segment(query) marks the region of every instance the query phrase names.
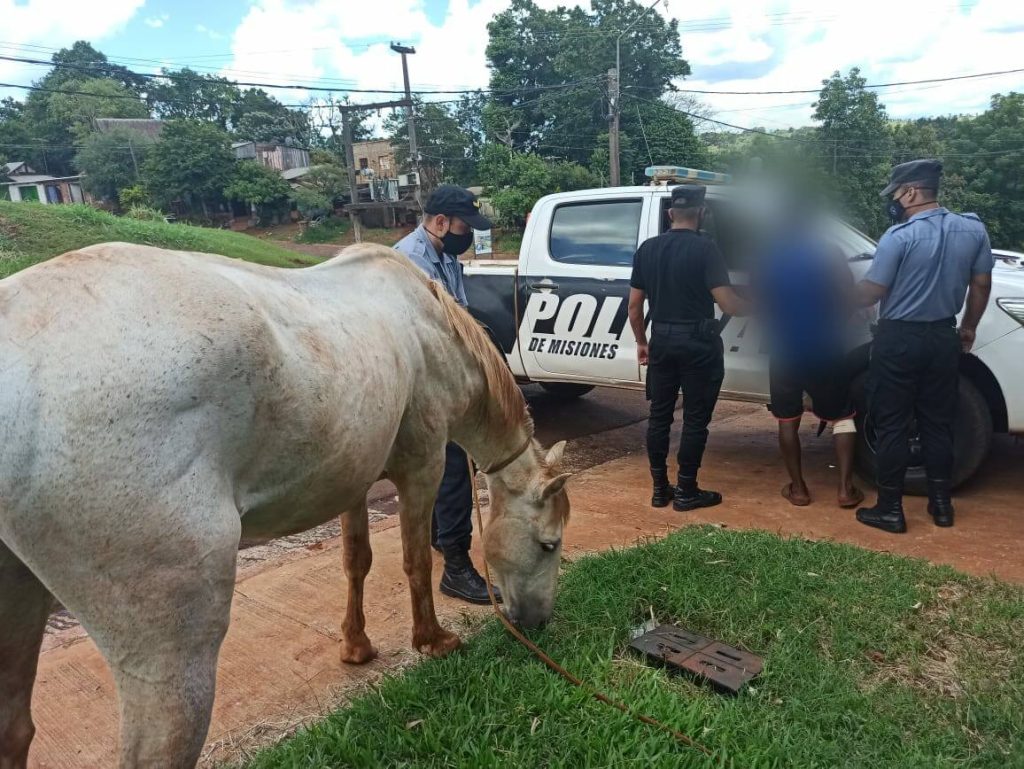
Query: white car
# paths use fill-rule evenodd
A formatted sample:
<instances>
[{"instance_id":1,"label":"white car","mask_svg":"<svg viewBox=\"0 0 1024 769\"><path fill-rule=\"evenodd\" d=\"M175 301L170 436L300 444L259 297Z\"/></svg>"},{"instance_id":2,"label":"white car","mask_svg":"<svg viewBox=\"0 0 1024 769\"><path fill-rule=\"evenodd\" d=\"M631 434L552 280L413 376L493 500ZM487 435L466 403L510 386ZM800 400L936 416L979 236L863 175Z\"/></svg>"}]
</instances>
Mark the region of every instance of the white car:
<instances>
[{"instance_id":1,"label":"white car","mask_svg":"<svg viewBox=\"0 0 1024 769\"><path fill-rule=\"evenodd\" d=\"M475 260L466 264L466 288L471 312L486 327L519 381L540 383L548 391L566 397L579 397L596 386L643 388L646 369L638 364L636 348L627 318L627 301L633 253L641 242L665 230L670 191L669 186L639 186L558 193L539 199L529 216L518 261ZM998 250L991 302L979 326L974 350L961 358L960 402L955 426L955 486L973 476L989 452L993 432L1024 433L1024 255ZM725 347L725 376L721 398L768 403L768 366L756 320L725 318L722 334ZM743 225L747 213L735 186L720 183L722 175L690 171L690 178L709 181L706 202L709 212L703 230L716 239L728 263L733 283L743 286L747 279L746 266L738 261L737 239L752 229ZM860 318L857 343L848 351L861 432L857 466L866 477L874 478L873 429L864 393L873 310ZM836 218L827 226L827 237L845 254L858 280L866 272L875 249L874 241ZM924 493L924 472L919 439L911 440L911 464L906 478L909 493Z\"/></svg>"}]
</instances>

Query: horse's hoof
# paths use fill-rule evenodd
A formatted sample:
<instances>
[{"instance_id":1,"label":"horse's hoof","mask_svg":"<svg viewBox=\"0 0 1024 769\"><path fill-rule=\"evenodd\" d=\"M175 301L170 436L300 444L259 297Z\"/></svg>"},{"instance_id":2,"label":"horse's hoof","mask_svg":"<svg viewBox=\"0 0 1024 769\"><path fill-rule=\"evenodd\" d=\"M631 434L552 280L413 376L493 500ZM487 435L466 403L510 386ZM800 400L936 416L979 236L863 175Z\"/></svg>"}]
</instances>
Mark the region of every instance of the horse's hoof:
<instances>
[{"instance_id":1,"label":"horse's hoof","mask_svg":"<svg viewBox=\"0 0 1024 769\"><path fill-rule=\"evenodd\" d=\"M420 653L431 657L438 658L446 656L457 649L461 646L461 639L456 635L447 631L442 632L430 640L414 644Z\"/></svg>"},{"instance_id":2,"label":"horse's hoof","mask_svg":"<svg viewBox=\"0 0 1024 769\"><path fill-rule=\"evenodd\" d=\"M365 664L376 658L378 653L376 648L367 641L359 643L349 644L343 641L341 652L341 661L348 664Z\"/></svg>"}]
</instances>

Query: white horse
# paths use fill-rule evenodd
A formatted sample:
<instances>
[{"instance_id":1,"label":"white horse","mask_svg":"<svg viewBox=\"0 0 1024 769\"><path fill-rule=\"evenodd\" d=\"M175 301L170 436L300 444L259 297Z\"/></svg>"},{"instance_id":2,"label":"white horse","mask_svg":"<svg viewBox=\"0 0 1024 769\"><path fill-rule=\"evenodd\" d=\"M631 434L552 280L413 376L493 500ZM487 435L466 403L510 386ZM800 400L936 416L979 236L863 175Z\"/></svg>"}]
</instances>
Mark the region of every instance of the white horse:
<instances>
[{"instance_id":1,"label":"white horse","mask_svg":"<svg viewBox=\"0 0 1024 769\"><path fill-rule=\"evenodd\" d=\"M341 514L348 590L341 659L364 663L376 654L364 631L363 583L371 562L366 493L384 474L399 487L404 561L412 598L414 647L427 655L446 655L460 640L437 623L431 592L430 517L449 439L462 444L488 474L493 509L483 546L510 615L529 626L550 617L568 504L558 466L564 443L544 455L536 444L523 397L490 340L469 315L394 250L370 245L351 247L324 264L301 270L272 269L215 256L112 242L71 252L0 282L0 769L24 768L33 732L30 701L41 640L54 596L79 619L112 667L121 706L121 767L193 767L209 726L219 647L228 627L238 545L300 532Z\"/></svg>"}]
</instances>

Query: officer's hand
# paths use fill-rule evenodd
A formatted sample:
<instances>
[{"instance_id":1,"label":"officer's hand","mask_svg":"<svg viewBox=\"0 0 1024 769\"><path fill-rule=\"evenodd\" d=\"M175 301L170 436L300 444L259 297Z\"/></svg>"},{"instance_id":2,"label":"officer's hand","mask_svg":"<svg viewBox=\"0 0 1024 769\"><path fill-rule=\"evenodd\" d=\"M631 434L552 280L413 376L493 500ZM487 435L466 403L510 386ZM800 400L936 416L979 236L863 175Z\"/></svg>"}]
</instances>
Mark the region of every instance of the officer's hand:
<instances>
[{"instance_id":1,"label":"officer's hand","mask_svg":"<svg viewBox=\"0 0 1024 769\"><path fill-rule=\"evenodd\" d=\"M975 330L964 327L960 327L959 332L963 353L969 353L973 347L976 338L976 334Z\"/></svg>"},{"instance_id":2,"label":"officer's hand","mask_svg":"<svg viewBox=\"0 0 1024 769\"><path fill-rule=\"evenodd\" d=\"M640 365L648 365L649 359L649 353L648 344L644 343L643 344L637 343L637 349L638 361Z\"/></svg>"}]
</instances>

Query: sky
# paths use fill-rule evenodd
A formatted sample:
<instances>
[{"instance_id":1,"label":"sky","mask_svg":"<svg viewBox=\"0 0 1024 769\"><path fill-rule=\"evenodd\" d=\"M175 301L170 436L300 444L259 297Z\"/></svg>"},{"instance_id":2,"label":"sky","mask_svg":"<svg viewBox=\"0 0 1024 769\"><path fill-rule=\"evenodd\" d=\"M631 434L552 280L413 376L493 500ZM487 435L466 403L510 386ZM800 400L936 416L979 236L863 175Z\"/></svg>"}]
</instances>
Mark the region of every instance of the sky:
<instances>
[{"instance_id":1,"label":"sky","mask_svg":"<svg viewBox=\"0 0 1024 769\"><path fill-rule=\"evenodd\" d=\"M401 89L401 60L388 46L393 39L417 47L409 62L413 89L429 90L486 87L489 77L485 59L486 23L509 5L506 0L131 0L0 0L0 54L48 59L53 50L85 38L113 59L142 72L185 65L240 80L375 89ZM888 0L705 0L699 4L662 0L650 12L679 20L682 50L693 72L678 88L717 91L777 91L815 88L834 71L859 66L869 83L888 83L1024 68L1024 3L1007 0L933 0L929 3ZM904 118L984 111L993 93L1024 90L1024 72L938 84L883 88L878 91L891 117ZM770 129L811 124L813 94L736 95L706 94L699 96L721 121ZM0 60L0 82L27 84L44 74L45 68ZM303 102L310 93L284 89L274 94L289 104ZM589 6L589 2L536 0L544 8L566 5ZM366 93L351 96L357 102L396 97ZM0 87L0 96L23 97L26 91Z\"/></svg>"}]
</instances>

